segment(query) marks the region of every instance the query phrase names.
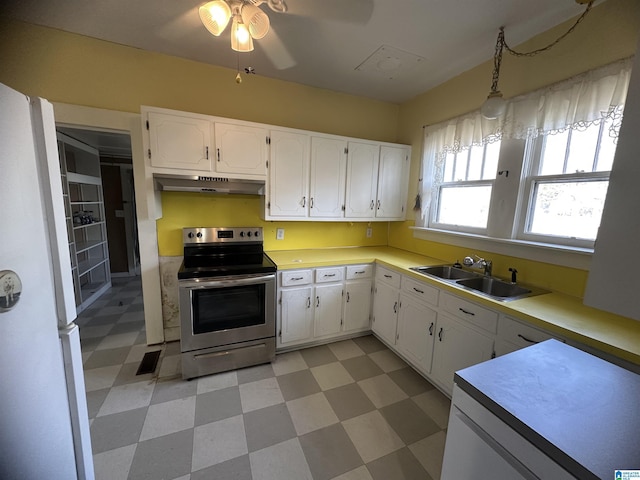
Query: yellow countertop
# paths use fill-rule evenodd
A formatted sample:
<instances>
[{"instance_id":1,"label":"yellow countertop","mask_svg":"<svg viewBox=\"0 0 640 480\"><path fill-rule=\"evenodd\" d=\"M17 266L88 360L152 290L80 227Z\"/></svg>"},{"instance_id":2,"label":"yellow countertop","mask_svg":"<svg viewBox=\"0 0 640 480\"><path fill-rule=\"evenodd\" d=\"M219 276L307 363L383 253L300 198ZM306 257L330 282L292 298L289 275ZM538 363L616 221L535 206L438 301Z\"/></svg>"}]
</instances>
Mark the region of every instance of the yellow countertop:
<instances>
[{"instance_id":1,"label":"yellow countertop","mask_svg":"<svg viewBox=\"0 0 640 480\"><path fill-rule=\"evenodd\" d=\"M501 302L464 290L445 282L409 270L410 267L448 263L432 257L427 257L391 247L350 247L301 250L267 251L268 256L277 264L279 270L310 268L325 266L367 263L376 263L393 268L427 283L431 283L442 289L467 298L501 312L529 322L534 325L566 338L573 340L636 364L640 366L640 322L583 305L582 299L554 292L507 302Z\"/></svg>"}]
</instances>

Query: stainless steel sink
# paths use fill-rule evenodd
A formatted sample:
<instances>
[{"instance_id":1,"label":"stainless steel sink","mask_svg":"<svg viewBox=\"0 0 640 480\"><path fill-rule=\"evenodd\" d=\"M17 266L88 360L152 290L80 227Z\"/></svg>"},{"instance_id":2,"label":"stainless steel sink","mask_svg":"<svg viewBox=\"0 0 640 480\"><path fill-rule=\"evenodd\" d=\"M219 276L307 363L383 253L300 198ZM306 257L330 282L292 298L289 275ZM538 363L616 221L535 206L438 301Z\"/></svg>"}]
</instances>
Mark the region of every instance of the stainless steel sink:
<instances>
[{"instance_id":1,"label":"stainless steel sink","mask_svg":"<svg viewBox=\"0 0 640 480\"><path fill-rule=\"evenodd\" d=\"M440 265L436 266L429 266L413 267L409 269L425 275L430 275L442 279L449 280L472 279L480 276L479 274L473 273L451 265Z\"/></svg>"},{"instance_id":2,"label":"stainless steel sink","mask_svg":"<svg viewBox=\"0 0 640 480\"><path fill-rule=\"evenodd\" d=\"M461 286L486 294L493 297L506 298L514 299L515 298L531 294L532 290L516 284L512 284L492 277L483 276L481 277L459 280L456 283Z\"/></svg>"}]
</instances>

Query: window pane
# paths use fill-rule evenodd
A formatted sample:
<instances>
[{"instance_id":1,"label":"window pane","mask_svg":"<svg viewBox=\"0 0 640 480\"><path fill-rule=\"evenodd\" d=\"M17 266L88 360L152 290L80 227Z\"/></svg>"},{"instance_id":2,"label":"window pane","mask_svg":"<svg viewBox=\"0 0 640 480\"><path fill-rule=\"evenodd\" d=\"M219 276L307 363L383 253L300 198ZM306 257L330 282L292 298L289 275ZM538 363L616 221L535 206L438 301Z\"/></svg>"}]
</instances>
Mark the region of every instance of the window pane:
<instances>
[{"instance_id":1,"label":"window pane","mask_svg":"<svg viewBox=\"0 0 640 480\"><path fill-rule=\"evenodd\" d=\"M610 171L612 167L616 148L615 140L611 133L611 128L614 120L608 119L605 123L601 139L597 165L595 171ZM619 130L619 127L615 130Z\"/></svg>"},{"instance_id":2,"label":"window pane","mask_svg":"<svg viewBox=\"0 0 640 480\"><path fill-rule=\"evenodd\" d=\"M484 146L473 146L470 150L469 163L469 167L468 171L467 180L480 180L481 178L483 168Z\"/></svg>"},{"instance_id":3,"label":"window pane","mask_svg":"<svg viewBox=\"0 0 640 480\"><path fill-rule=\"evenodd\" d=\"M491 143L486 146L485 161L484 169L482 179L495 179L496 175L500 151L501 142L497 142Z\"/></svg>"},{"instance_id":4,"label":"window pane","mask_svg":"<svg viewBox=\"0 0 640 480\"><path fill-rule=\"evenodd\" d=\"M463 181L466 179L467 167L467 161L469 153L468 150L456 153L456 160L453 181Z\"/></svg>"},{"instance_id":5,"label":"window pane","mask_svg":"<svg viewBox=\"0 0 640 480\"><path fill-rule=\"evenodd\" d=\"M452 225L458 225L482 228L486 228L488 216L491 192L492 186L478 186L468 187L441 187L440 192L439 206L437 222Z\"/></svg>"},{"instance_id":6,"label":"window pane","mask_svg":"<svg viewBox=\"0 0 640 480\"><path fill-rule=\"evenodd\" d=\"M597 144L600 130L600 125L592 125L585 130L573 130L571 136L568 159L567 162L566 173L591 172L593 169Z\"/></svg>"},{"instance_id":7,"label":"window pane","mask_svg":"<svg viewBox=\"0 0 640 480\"><path fill-rule=\"evenodd\" d=\"M450 153L446 155L444 168L444 172L443 181L445 182L449 182L453 181L453 171L455 163L455 154Z\"/></svg>"},{"instance_id":8,"label":"window pane","mask_svg":"<svg viewBox=\"0 0 640 480\"><path fill-rule=\"evenodd\" d=\"M595 240L600 222L608 185L608 180L598 180L596 181L570 182L562 183L540 182L535 186L529 233L554 236Z\"/></svg>"},{"instance_id":9,"label":"window pane","mask_svg":"<svg viewBox=\"0 0 640 480\"><path fill-rule=\"evenodd\" d=\"M566 154L566 150L569 133L568 129L567 131L561 133L545 136L541 158L539 171L539 175L552 175L565 173L564 170L564 162Z\"/></svg>"}]
</instances>

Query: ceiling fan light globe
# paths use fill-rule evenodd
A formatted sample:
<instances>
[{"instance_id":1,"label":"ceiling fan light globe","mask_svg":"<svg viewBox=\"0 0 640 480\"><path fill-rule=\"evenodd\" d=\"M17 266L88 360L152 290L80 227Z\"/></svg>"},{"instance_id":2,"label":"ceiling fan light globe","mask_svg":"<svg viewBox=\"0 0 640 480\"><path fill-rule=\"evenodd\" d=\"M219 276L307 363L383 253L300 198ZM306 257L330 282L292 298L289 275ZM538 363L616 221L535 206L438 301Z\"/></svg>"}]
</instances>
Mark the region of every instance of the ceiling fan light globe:
<instances>
[{"instance_id":1,"label":"ceiling fan light globe","mask_svg":"<svg viewBox=\"0 0 640 480\"><path fill-rule=\"evenodd\" d=\"M485 118L490 119L495 119L501 117L506 112L507 104L500 91L496 91L490 93L486 100L481 107L481 113Z\"/></svg>"},{"instance_id":2,"label":"ceiling fan light globe","mask_svg":"<svg viewBox=\"0 0 640 480\"><path fill-rule=\"evenodd\" d=\"M248 26L249 32L254 39L261 39L268 33L270 26L270 21L268 15L255 5L249 4L245 4L242 8L241 15L244 24Z\"/></svg>"},{"instance_id":3,"label":"ceiling fan light globe","mask_svg":"<svg viewBox=\"0 0 640 480\"><path fill-rule=\"evenodd\" d=\"M215 36L219 36L225 29L231 17L231 11L227 3L221 0L214 0L202 5L199 9L199 15L203 24L208 31Z\"/></svg>"},{"instance_id":4,"label":"ceiling fan light globe","mask_svg":"<svg viewBox=\"0 0 640 480\"><path fill-rule=\"evenodd\" d=\"M232 25L231 36L231 47L234 51L243 52L249 52L254 50L252 38L246 25L242 21L242 19L238 17L234 17Z\"/></svg>"}]
</instances>

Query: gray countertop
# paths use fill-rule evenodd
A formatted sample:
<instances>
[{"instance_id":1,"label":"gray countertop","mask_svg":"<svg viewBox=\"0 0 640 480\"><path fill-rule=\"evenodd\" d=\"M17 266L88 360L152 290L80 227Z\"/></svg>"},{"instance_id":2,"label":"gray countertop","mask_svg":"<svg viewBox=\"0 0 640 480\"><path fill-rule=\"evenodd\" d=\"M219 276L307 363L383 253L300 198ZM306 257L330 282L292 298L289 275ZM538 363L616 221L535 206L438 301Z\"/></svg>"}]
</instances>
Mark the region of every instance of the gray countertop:
<instances>
[{"instance_id":1,"label":"gray countertop","mask_svg":"<svg viewBox=\"0 0 640 480\"><path fill-rule=\"evenodd\" d=\"M616 469L640 469L640 376L596 357L554 340L544 342L456 372L455 381L461 388L574 476L581 479L613 478Z\"/></svg>"}]
</instances>

